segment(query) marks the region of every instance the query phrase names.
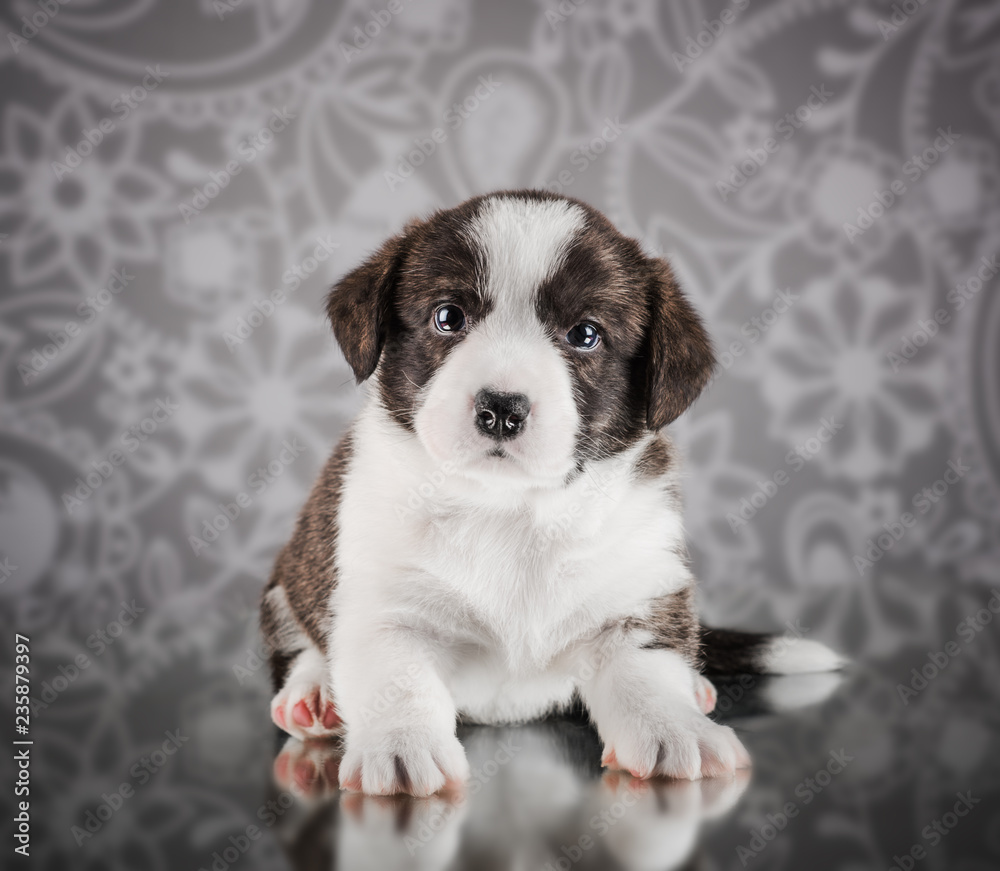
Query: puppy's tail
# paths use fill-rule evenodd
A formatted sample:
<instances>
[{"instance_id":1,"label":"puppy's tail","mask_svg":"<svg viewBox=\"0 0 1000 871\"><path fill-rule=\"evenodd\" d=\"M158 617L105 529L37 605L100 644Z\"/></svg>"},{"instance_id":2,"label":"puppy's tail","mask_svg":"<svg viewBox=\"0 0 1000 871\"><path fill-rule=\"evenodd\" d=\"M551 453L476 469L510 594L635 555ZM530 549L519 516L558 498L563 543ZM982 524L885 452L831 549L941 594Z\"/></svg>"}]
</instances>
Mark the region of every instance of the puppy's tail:
<instances>
[{"instance_id":1,"label":"puppy's tail","mask_svg":"<svg viewBox=\"0 0 1000 871\"><path fill-rule=\"evenodd\" d=\"M848 661L824 645L812 640L776 635L711 628L700 626L701 653L705 674L727 675L747 673L752 674L792 674L837 671Z\"/></svg>"}]
</instances>

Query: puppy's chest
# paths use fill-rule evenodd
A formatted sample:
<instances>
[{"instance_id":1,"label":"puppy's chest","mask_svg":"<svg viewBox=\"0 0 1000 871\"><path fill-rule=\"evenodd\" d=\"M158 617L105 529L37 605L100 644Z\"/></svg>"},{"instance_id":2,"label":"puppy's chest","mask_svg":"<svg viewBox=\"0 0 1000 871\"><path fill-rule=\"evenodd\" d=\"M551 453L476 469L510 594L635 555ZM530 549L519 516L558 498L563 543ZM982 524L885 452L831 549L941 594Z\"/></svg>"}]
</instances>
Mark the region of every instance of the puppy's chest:
<instances>
[{"instance_id":1,"label":"puppy's chest","mask_svg":"<svg viewBox=\"0 0 1000 871\"><path fill-rule=\"evenodd\" d=\"M428 513L423 522L425 547L420 548L422 567L435 577L459 588L471 598L490 598L514 595L519 598L533 594L551 596L560 590L560 580L573 574L587 586L588 577L587 564L575 546L580 537L578 529L560 530L554 539L529 511L495 512L454 507Z\"/></svg>"},{"instance_id":2,"label":"puppy's chest","mask_svg":"<svg viewBox=\"0 0 1000 871\"><path fill-rule=\"evenodd\" d=\"M420 524L418 558L423 575L434 578L442 593L460 603L467 628L480 630L505 648L504 657L542 660L578 637L591 633L619 613L630 613L656 593L669 570L662 556L669 552L672 536L669 510L640 494L623 493L611 502L590 497L553 504L527 505L518 510L491 510L441 506L425 515Z\"/></svg>"}]
</instances>

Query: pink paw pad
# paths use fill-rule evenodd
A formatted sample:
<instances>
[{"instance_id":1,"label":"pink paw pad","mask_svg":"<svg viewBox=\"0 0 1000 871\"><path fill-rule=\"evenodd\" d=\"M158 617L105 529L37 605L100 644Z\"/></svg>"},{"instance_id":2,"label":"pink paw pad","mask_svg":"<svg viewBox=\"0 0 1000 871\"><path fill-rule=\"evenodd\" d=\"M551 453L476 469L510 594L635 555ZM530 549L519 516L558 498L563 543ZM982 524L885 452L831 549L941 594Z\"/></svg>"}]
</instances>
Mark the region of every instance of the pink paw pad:
<instances>
[{"instance_id":1,"label":"pink paw pad","mask_svg":"<svg viewBox=\"0 0 1000 871\"><path fill-rule=\"evenodd\" d=\"M322 721L323 726L328 729L333 729L341 723L341 720L332 702L328 702L323 712Z\"/></svg>"},{"instance_id":2,"label":"pink paw pad","mask_svg":"<svg viewBox=\"0 0 1000 871\"><path fill-rule=\"evenodd\" d=\"M305 700L300 700L293 706L292 713L292 718L295 724L304 728L308 728L312 726L314 720L313 715L307 706Z\"/></svg>"},{"instance_id":3,"label":"pink paw pad","mask_svg":"<svg viewBox=\"0 0 1000 871\"><path fill-rule=\"evenodd\" d=\"M317 776L317 770L315 765L310 759L301 759L296 761L293 767L293 775L296 785L303 791L308 792Z\"/></svg>"}]
</instances>

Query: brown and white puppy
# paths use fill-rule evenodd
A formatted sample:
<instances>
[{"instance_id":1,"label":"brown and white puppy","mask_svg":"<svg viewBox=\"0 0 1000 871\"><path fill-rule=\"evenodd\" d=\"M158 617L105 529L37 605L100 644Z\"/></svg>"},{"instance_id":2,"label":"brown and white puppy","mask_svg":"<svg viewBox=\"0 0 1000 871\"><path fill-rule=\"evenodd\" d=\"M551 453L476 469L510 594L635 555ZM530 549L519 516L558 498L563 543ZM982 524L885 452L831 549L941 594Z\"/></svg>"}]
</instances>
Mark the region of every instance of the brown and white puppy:
<instances>
[{"instance_id":1,"label":"brown and white puppy","mask_svg":"<svg viewBox=\"0 0 1000 871\"><path fill-rule=\"evenodd\" d=\"M427 795L466 777L468 769L455 721L520 723L583 702L604 742L604 764L640 776L691 778L730 774L750 761L733 731L708 719L715 692L701 672L827 670L840 665L836 655L813 641L773 644L767 637L699 629L683 532L676 455L662 429L689 406L709 379L714 359L704 328L663 260L648 257L595 210L575 200L539 191L491 193L411 224L335 286L327 308L338 341L358 380L370 383L368 403L325 467L277 564L262 603L262 627L270 647L277 691L271 710L276 724L301 739L342 731L346 742L340 785L367 793Z\"/></svg>"}]
</instances>

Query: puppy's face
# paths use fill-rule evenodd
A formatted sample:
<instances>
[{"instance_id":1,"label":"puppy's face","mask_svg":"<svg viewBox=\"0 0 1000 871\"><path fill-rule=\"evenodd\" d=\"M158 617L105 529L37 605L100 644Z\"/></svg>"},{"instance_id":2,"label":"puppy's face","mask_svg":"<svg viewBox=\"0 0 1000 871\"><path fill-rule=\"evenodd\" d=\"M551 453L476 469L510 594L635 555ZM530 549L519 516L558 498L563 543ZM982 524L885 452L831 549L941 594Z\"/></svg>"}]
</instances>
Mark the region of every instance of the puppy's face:
<instances>
[{"instance_id":1,"label":"puppy's face","mask_svg":"<svg viewBox=\"0 0 1000 871\"><path fill-rule=\"evenodd\" d=\"M698 318L679 291L665 262L643 256L637 243L620 235L600 213L577 201L538 192L524 191L483 196L410 226L339 283L329 296L328 311L338 340L359 381L376 374L379 400L401 426L415 433L428 452L440 462L452 461L463 474L487 481L539 486L561 483L591 459L606 457L628 448L647 431L665 425L687 407L708 380L713 362L710 345Z\"/></svg>"}]
</instances>

